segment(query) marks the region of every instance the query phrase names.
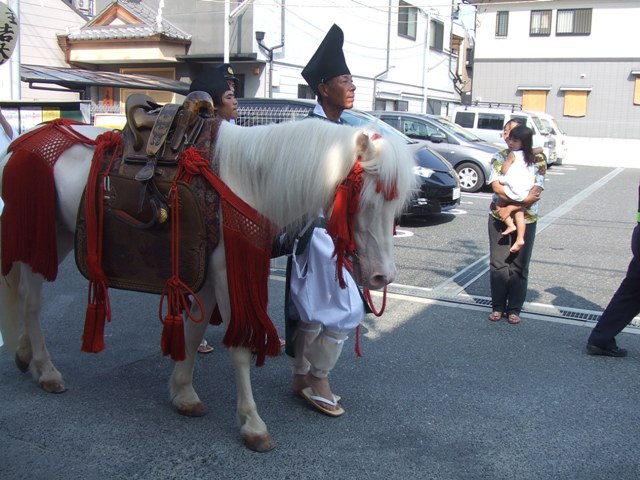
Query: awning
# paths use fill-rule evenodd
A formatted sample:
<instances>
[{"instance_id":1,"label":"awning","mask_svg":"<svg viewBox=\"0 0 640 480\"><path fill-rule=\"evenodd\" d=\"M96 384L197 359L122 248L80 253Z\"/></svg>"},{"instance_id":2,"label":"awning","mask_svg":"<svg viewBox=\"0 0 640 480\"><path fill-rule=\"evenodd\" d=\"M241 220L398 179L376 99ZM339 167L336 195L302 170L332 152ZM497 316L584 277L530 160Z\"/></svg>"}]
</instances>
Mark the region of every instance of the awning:
<instances>
[{"instance_id":1,"label":"awning","mask_svg":"<svg viewBox=\"0 0 640 480\"><path fill-rule=\"evenodd\" d=\"M66 90L80 92L84 92L87 87L96 86L163 91L167 91L185 95L189 92L189 84L175 80L154 76L134 74L122 74L113 72L85 70L74 68L28 65L21 65L21 80L29 84L29 88L49 90ZM51 87L56 84L59 88Z\"/></svg>"}]
</instances>

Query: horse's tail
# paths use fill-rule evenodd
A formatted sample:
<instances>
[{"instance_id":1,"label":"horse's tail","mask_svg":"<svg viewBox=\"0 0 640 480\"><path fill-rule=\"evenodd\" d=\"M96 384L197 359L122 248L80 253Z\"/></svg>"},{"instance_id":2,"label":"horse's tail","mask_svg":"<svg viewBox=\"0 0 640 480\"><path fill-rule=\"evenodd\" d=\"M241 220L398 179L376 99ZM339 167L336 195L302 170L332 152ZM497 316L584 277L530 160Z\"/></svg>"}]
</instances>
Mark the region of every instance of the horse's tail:
<instances>
[{"instance_id":1,"label":"horse's tail","mask_svg":"<svg viewBox=\"0 0 640 480\"><path fill-rule=\"evenodd\" d=\"M0 333L2 337L4 351L11 355L15 354L18 345L20 322L19 310L19 296L18 292L20 279L20 266L16 263L11 270L6 276L0 276Z\"/></svg>"}]
</instances>

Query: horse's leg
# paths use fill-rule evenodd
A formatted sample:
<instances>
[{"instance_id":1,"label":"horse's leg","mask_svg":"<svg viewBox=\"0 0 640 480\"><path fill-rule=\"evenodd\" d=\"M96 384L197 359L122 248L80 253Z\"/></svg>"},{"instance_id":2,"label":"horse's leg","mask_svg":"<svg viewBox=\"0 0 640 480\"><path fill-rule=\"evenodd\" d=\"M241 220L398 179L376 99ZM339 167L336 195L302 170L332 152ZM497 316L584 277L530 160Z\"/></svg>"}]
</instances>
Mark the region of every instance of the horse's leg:
<instances>
[{"instance_id":1,"label":"horse's leg","mask_svg":"<svg viewBox=\"0 0 640 480\"><path fill-rule=\"evenodd\" d=\"M234 368L237 393L237 410L236 415L237 421L240 427L240 432L244 443L249 449L260 452L264 452L269 451L275 448L275 444L268 431L265 423L258 414L257 407L253 396L250 375L251 351L246 348L230 348L230 354Z\"/></svg>"},{"instance_id":2,"label":"horse's leg","mask_svg":"<svg viewBox=\"0 0 640 480\"><path fill-rule=\"evenodd\" d=\"M275 444L267 429L266 425L259 415L253 395L250 374L251 359L252 355L250 350L246 348L229 348L230 354L234 369L237 395L237 405L236 416L243 442L249 449L260 452L265 452L274 448ZM226 330L229 324L231 312L227 279L226 260L222 244L214 253L212 262L215 278L215 291L221 316Z\"/></svg>"},{"instance_id":3,"label":"horse's leg","mask_svg":"<svg viewBox=\"0 0 640 480\"><path fill-rule=\"evenodd\" d=\"M61 393L67 390L63 377L52 362L45 341L41 326L40 317L42 306L42 289L44 281L42 275L34 273L28 265L20 263L20 271L19 294L25 331L21 337L16 355L16 363L21 370L28 365L42 389L50 393ZM70 233L58 226L57 233L57 250L59 265L73 248L74 236Z\"/></svg>"},{"instance_id":4,"label":"horse's leg","mask_svg":"<svg viewBox=\"0 0 640 480\"><path fill-rule=\"evenodd\" d=\"M20 263L20 284L19 289L22 305L25 331L20 339L18 349L16 353L16 362L19 366L28 364L35 378L43 389L50 393L62 393L67 389L62 376L52 363L45 343L44 336L40 323L40 317L42 298L42 286L45 279L39 274L35 274L28 265Z\"/></svg>"},{"instance_id":5,"label":"horse's leg","mask_svg":"<svg viewBox=\"0 0 640 480\"><path fill-rule=\"evenodd\" d=\"M185 336L185 361L176 362L169 384L172 403L180 414L188 416L204 416L208 410L206 404L200 400L193 386L193 374L195 359L197 355L197 349L203 337L211 315L216 304L215 297L213 293L213 277L209 275L198 296L203 305L204 313L202 322L186 321ZM193 318L200 318L201 314L198 303L194 301L192 311Z\"/></svg>"}]
</instances>

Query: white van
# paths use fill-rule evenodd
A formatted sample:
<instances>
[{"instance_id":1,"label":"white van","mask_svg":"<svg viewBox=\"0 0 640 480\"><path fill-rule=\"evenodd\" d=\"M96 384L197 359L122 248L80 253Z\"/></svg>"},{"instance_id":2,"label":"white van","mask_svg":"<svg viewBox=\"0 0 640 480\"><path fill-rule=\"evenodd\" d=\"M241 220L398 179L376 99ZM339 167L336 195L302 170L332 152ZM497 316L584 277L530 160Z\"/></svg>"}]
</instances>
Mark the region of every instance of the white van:
<instances>
[{"instance_id":1,"label":"white van","mask_svg":"<svg viewBox=\"0 0 640 480\"><path fill-rule=\"evenodd\" d=\"M513 119L520 119L525 125L533 130L533 146L541 146L549 164L556 163L556 151L555 140L547 129L537 113L522 110L515 106L508 108L498 108L490 106L459 106L454 109L451 115L451 120L484 140L505 148L506 144L502 137L504 124Z\"/></svg>"},{"instance_id":2,"label":"white van","mask_svg":"<svg viewBox=\"0 0 640 480\"><path fill-rule=\"evenodd\" d=\"M556 119L551 115L544 113L536 113L540 118L547 129L554 138L556 143L556 163L561 164L566 161L568 154L569 137L560 127Z\"/></svg>"}]
</instances>

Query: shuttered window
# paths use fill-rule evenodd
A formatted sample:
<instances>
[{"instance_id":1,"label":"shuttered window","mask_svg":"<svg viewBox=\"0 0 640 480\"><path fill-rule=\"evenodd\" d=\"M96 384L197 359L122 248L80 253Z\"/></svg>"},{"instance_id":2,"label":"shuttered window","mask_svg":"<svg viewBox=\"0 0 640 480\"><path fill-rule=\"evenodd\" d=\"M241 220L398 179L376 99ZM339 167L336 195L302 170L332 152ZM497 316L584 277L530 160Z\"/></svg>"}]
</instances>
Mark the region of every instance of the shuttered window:
<instances>
[{"instance_id":1,"label":"shuttered window","mask_svg":"<svg viewBox=\"0 0 640 480\"><path fill-rule=\"evenodd\" d=\"M563 115L573 117L582 117L586 116L588 91L581 90L564 90L564 110Z\"/></svg>"},{"instance_id":2,"label":"shuttered window","mask_svg":"<svg viewBox=\"0 0 640 480\"><path fill-rule=\"evenodd\" d=\"M509 11L498 11L496 17L496 35L495 33L496 38L506 38L508 34L508 25Z\"/></svg>"},{"instance_id":3,"label":"shuttered window","mask_svg":"<svg viewBox=\"0 0 640 480\"><path fill-rule=\"evenodd\" d=\"M551 32L552 10L532 10L530 20L530 36L549 36Z\"/></svg>"},{"instance_id":4,"label":"shuttered window","mask_svg":"<svg viewBox=\"0 0 640 480\"><path fill-rule=\"evenodd\" d=\"M556 36L573 35L577 36L582 35L590 35L591 29L592 9L569 9L565 10L558 10L557 15Z\"/></svg>"},{"instance_id":5,"label":"shuttered window","mask_svg":"<svg viewBox=\"0 0 640 480\"><path fill-rule=\"evenodd\" d=\"M522 109L525 110L539 112L546 112L546 104L548 92L544 90L524 90L522 93Z\"/></svg>"}]
</instances>

